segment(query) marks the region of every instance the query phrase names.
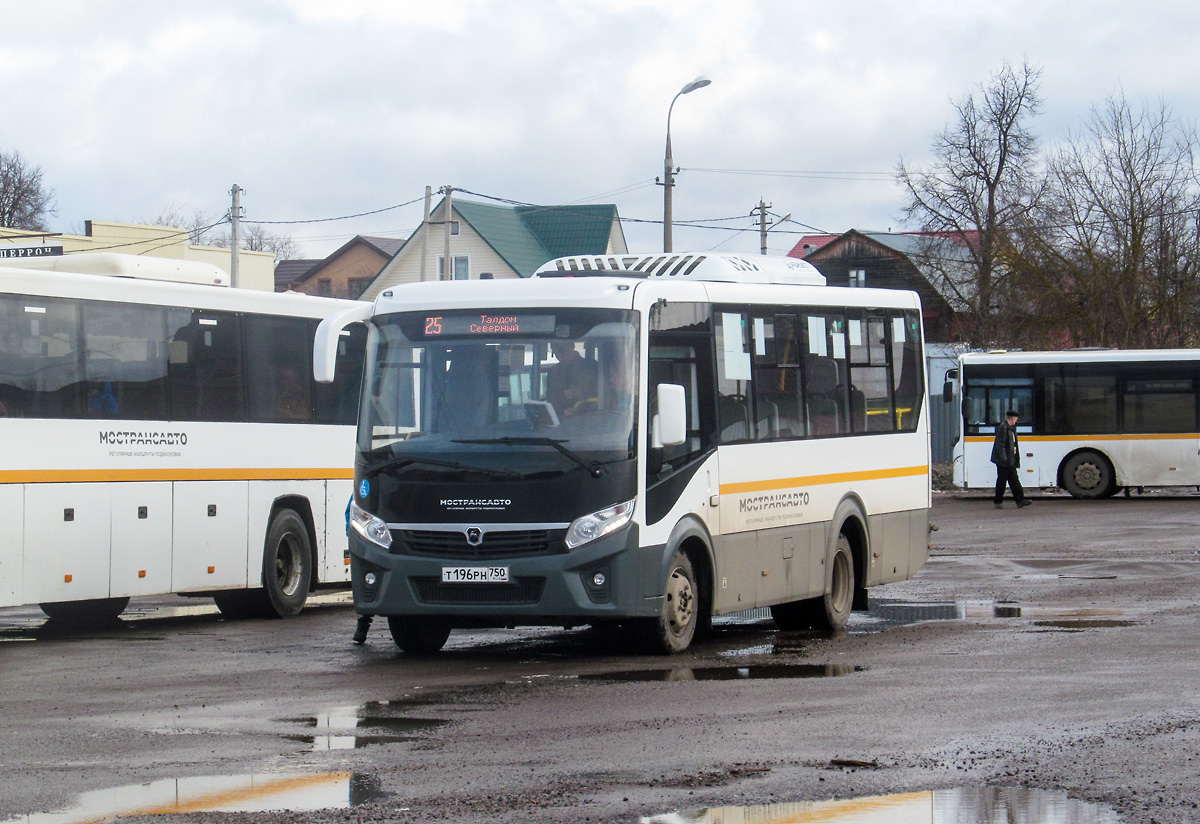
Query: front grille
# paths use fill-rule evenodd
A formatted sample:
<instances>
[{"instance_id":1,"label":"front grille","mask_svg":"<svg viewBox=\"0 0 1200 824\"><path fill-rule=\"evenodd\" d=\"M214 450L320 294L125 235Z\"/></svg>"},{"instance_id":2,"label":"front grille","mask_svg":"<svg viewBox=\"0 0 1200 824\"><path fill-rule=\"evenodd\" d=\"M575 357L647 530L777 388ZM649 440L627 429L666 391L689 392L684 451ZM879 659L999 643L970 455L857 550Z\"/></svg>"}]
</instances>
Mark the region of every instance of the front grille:
<instances>
[{"instance_id":1,"label":"front grille","mask_svg":"<svg viewBox=\"0 0 1200 824\"><path fill-rule=\"evenodd\" d=\"M546 579L541 577L516 578L512 583L445 583L435 577L412 577L410 580L420 601L424 603L437 604L536 604L541 598Z\"/></svg>"},{"instance_id":2,"label":"front grille","mask_svg":"<svg viewBox=\"0 0 1200 824\"><path fill-rule=\"evenodd\" d=\"M481 545L473 546L468 543L465 534L461 531L405 530L395 530L392 535L396 539L391 551L415 555L466 560L480 560L525 557L553 554L562 546L562 531L535 530L495 531L485 533Z\"/></svg>"}]
</instances>

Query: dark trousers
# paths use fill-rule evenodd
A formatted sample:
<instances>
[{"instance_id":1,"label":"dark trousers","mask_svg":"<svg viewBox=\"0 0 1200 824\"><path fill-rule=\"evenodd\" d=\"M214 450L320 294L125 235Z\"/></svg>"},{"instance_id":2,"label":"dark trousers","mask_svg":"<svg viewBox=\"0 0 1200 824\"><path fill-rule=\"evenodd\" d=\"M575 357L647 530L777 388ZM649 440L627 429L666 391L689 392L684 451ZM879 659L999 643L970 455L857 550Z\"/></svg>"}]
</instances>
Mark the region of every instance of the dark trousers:
<instances>
[{"instance_id":1,"label":"dark trousers","mask_svg":"<svg viewBox=\"0 0 1200 824\"><path fill-rule=\"evenodd\" d=\"M1019 478L1018 468L996 465L997 475L994 500L997 505L1002 502L1006 486L1010 487L1015 501L1019 503L1025 498Z\"/></svg>"}]
</instances>

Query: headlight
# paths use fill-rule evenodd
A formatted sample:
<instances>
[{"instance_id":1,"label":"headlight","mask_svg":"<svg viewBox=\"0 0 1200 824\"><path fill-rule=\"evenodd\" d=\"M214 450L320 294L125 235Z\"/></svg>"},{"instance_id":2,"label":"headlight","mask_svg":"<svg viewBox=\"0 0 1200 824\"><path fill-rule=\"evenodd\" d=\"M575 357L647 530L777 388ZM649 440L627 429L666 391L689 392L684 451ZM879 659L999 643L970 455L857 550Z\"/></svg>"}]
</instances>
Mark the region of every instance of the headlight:
<instances>
[{"instance_id":1,"label":"headlight","mask_svg":"<svg viewBox=\"0 0 1200 824\"><path fill-rule=\"evenodd\" d=\"M573 549L620 529L631 520L634 508L634 501L630 500L581 517L572 522L567 532L565 540L568 549Z\"/></svg>"},{"instance_id":2,"label":"headlight","mask_svg":"<svg viewBox=\"0 0 1200 824\"><path fill-rule=\"evenodd\" d=\"M385 522L359 507L356 503L352 502L350 508L350 525L352 529L365 539L385 549L391 546L392 538L389 528Z\"/></svg>"}]
</instances>

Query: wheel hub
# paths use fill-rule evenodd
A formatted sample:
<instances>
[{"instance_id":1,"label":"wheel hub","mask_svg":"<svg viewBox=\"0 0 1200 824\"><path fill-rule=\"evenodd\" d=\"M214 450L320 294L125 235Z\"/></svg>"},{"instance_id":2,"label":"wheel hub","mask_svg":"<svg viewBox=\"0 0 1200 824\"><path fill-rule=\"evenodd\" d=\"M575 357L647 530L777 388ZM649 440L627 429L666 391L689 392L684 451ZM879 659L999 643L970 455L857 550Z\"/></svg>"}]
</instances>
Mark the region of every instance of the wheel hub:
<instances>
[{"instance_id":1,"label":"wheel hub","mask_svg":"<svg viewBox=\"0 0 1200 824\"><path fill-rule=\"evenodd\" d=\"M671 576L666 593L666 619L672 631L676 634L682 633L691 623L695 614L695 598L691 583L680 571L676 569Z\"/></svg>"}]
</instances>

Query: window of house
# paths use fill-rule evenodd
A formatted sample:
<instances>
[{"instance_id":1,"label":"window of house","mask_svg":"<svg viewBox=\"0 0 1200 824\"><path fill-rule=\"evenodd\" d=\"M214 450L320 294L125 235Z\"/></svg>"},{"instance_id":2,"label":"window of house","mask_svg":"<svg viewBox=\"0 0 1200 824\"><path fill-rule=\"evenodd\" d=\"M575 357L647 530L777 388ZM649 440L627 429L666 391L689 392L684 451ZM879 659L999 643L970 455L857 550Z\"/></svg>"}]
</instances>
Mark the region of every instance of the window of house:
<instances>
[{"instance_id":1,"label":"window of house","mask_svg":"<svg viewBox=\"0 0 1200 824\"><path fill-rule=\"evenodd\" d=\"M453 280L465 280L469 279L469 256L465 255L457 255L453 257ZM445 259L444 255L438 255L437 262L438 275L440 279L444 278L445 268Z\"/></svg>"}]
</instances>

